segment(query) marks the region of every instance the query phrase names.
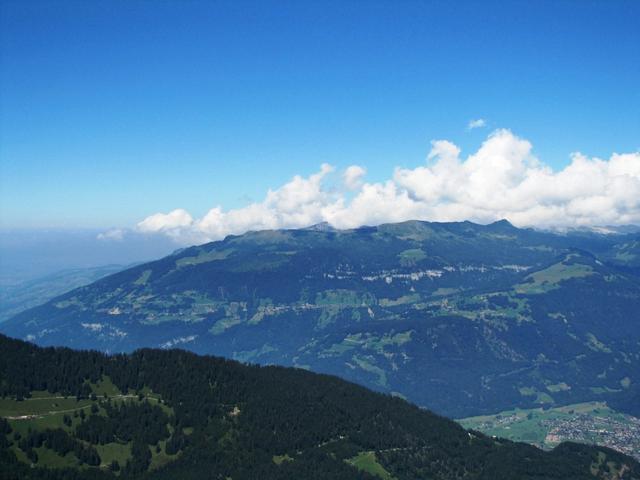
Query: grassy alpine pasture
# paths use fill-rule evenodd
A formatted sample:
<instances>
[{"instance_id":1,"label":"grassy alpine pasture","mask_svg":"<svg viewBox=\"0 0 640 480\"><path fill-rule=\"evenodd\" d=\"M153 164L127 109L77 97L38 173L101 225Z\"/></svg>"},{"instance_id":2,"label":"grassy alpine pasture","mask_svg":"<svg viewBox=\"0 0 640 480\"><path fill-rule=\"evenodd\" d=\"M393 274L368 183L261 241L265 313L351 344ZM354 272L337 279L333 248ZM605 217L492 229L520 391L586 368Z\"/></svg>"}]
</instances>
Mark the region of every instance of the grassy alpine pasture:
<instances>
[{"instance_id":1,"label":"grassy alpine pasture","mask_svg":"<svg viewBox=\"0 0 640 480\"><path fill-rule=\"evenodd\" d=\"M361 452L356 456L346 461L358 469L379 477L385 480L394 480L394 478L378 461L374 451L366 451L365 452Z\"/></svg>"},{"instance_id":2,"label":"grassy alpine pasture","mask_svg":"<svg viewBox=\"0 0 640 480\"><path fill-rule=\"evenodd\" d=\"M116 387L108 376L104 376L96 383L89 383L92 392L89 398L78 398L45 391L32 391L29 398L0 398L0 417L8 421L12 431L11 436L14 441L10 448L19 460L30 464L52 468L62 468L75 467L86 468L73 452L61 455L43 445L33 449L37 455L37 461L32 462L20 447L20 440L26 438L33 432L61 429L72 436L83 420L93 414L107 418L108 414L106 407L107 401L110 406L128 405L138 405L144 402L158 406L169 416L173 415L173 410L162 402L160 395L153 393L147 386L138 392L130 391L125 394ZM114 462L123 467L132 457L132 440L93 445L100 458L100 467L105 469L112 468ZM166 440L161 440L155 445L148 445L151 456L149 470L162 467L177 457L166 452Z\"/></svg>"},{"instance_id":3,"label":"grassy alpine pasture","mask_svg":"<svg viewBox=\"0 0 640 480\"><path fill-rule=\"evenodd\" d=\"M573 257L570 254L564 261L553 265L543 270L528 275L525 279L527 283L516 285L516 290L518 293L535 294L541 294L553 289L559 288L558 284L563 281L575 278L579 278L588 276L594 273L593 269L588 265L574 264L566 263Z\"/></svg>"}]
</instances>

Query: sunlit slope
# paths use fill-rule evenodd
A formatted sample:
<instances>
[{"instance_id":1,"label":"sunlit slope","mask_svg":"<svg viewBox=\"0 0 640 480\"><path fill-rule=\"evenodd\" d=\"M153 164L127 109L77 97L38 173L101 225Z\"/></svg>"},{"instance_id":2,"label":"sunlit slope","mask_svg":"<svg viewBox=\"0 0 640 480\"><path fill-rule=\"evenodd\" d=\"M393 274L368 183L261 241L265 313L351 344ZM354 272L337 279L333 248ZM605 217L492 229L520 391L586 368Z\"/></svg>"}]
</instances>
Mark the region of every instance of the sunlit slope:
<instances>
[{"instance_id":1,"label":"sunlit slope","mask_svg":"<svg viewBox=\"0 0 640 480\"><path fill-rule=\"evenodd\" d=\"M447 415L461 417L513 408L607 400L624 410L636 406L640 352L640 278L629 255L621 258L618 252L637 240L638 235L602 235L582 232L560 235L516 228L505 221L483 226L467 222L442 224L417 221L340 231L322 225L311 229L255 232L184 250L177 254L115 274L17 316L0 327L7 334L45 345L62 345L111 351L129 351L142 346L189 349L252 362L290 365L336 374L382 391L395 393Z\"/></svg>"}]
</instances>

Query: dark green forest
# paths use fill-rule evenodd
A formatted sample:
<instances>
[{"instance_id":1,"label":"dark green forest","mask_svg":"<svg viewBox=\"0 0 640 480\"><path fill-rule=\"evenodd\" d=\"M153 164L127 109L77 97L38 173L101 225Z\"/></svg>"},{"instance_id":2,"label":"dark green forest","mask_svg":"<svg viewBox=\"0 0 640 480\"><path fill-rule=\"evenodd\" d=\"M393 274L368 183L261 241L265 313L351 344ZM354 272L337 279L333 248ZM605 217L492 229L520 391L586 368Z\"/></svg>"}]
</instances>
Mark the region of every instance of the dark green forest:
<instances>
[{"instance_id":1,"label":"dark green forest","mask_svg":"<svg viewBox=\"0 0 640 480\"><path fill-rule=\"evenodd\" d=\"M176 350L139 350L131 354L108 355L92 351L76 351L65 348L45 348L0 336L0 395L3 405L26 405L37 400L34 392L47 392L60 401L76 402L87 407L61 416L60 428L35 428L20 435L20 418L1 419L0 428L0 479L89 479L116 478L185 479L411 479L545 479L640 478L640 465L630 458L606 448L564 443L550 452L464 430L458 424L395 397L371 391L338 378L290 368L252 366L225 359ZM126 461L105 463L98 452L105 446L127 445L130 453ZM73 459L73 466L47 468L47 458ZM354 460L366 455L375 464L373 469ZM154 464L152 458L161 453L171 460L160 465ZM112 393L98 388L108 378L112 385Z\"/></svg>"}]
</instances>

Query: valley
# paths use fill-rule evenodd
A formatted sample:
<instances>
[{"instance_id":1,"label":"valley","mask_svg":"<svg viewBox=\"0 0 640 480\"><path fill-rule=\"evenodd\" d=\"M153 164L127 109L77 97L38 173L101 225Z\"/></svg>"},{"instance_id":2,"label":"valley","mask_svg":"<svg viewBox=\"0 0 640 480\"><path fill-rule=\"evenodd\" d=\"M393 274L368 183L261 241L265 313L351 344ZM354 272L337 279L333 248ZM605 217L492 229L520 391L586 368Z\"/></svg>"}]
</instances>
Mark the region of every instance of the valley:
<instances>
[{"instance_id":1,"label":"valley","mask_svg":"<svg viewBox=\"0 0 640 480\"><path fill-rule=\"evenodd\" d=\"M457 0L303 0L0 0L0 480L640 480L640 4L640 0Z\"/></svg>"},{"instance_id":2,"label":"valley","mask_svg":"<svg viewBox=\"0 0 640 480\"><path fill-rule=\"evenodd\" d=\"M478 416L459 420L460 424L466 428L480 431L486 434L532 444L549 450L564 441L570 441L605 446L640 459L640 419L611 409L605 403L589 402L560 407L510 410L493 415Z\"/></svg>"}]
</instances>

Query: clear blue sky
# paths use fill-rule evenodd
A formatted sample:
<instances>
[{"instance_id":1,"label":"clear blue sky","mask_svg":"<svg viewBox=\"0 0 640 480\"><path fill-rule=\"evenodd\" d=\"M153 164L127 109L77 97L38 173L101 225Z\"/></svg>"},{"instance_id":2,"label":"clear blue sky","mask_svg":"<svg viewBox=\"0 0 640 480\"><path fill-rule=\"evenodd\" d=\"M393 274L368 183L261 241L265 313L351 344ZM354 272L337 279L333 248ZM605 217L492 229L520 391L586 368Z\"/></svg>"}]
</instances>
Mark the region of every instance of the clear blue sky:
<instances>
[{"instance_id":1,"label":"clear blue sky","mask_svg":"<svg viewBox=\"0 0 640 480\"><path fill-rule=\"evenodd\" d=\"M128 226L155 212L181 207L198 216L217 203L229 208L262 199L267 188L279 186L296 173L309 175L324 161L342 167L355 163L368 167L370 180L388 179L394 166L413 167L423 162L431 139L448 139L460 145L465 153L475 150L491 128L506 127L533 142L537 156L559 169L574 150L602 157L640 149L640 1L358 1L226 2L204 1L2 1L0 27L0 225L7 227L91 227ZM467 131L468 120L485 117L490 129Z\"/></svg>"}]
</instances>

